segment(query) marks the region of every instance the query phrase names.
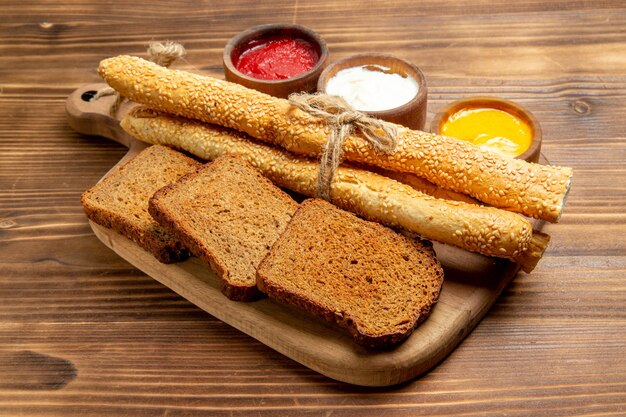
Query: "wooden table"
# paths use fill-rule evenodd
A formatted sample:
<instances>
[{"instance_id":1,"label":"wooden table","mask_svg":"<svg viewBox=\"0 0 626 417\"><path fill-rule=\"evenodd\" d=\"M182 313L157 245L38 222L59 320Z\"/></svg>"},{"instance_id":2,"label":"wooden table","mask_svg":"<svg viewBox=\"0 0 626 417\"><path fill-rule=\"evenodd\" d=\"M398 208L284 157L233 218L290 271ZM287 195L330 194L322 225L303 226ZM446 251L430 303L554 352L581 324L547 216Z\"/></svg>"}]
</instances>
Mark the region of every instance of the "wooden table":
<instances>
[{"instance_id":1,"label":"wooden table","mask_svg":"<svg viewBox=\"0 0 626 417\"><path fill-rule=\"evenodd\" d=\"M384 2L286 1L240 1L174 2L0 2L0 358L0 416L145 415L277 416L282 415L368 416L463 415L626 415L626 42L626 6L623 2L505 1L388 1ZM561 223L544 228L554 240L535 272L518 275L487 316L450 356L424 376L391 388L362 388L336 382L311 371L215 319L123 261L93 236L78 200L127 150L108 140L76 134L66 124L63 101L77 87L98 80L95 69L100 58L123 53L143 53L150 39L182 41L189 51L184 67L221 77L221 50L230 36L252 25L275 22L294 22L313 28L327 40L333 60L364 51L393 53L417 64L427 76L429 91L429 118L445 104L462 97L490 95L511 99L529 108L543 125L543 154L553 163L575 168L574 184Z\"/></svg>"}]
</instances>

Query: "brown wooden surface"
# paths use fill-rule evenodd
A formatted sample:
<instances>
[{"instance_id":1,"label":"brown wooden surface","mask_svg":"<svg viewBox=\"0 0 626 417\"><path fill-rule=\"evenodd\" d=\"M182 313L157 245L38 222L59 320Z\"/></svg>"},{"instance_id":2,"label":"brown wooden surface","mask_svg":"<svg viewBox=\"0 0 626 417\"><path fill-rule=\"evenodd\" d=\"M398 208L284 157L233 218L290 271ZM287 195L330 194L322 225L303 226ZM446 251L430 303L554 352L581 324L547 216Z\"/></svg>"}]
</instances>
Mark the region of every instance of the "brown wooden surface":
<instances>
[{"instance_id":1,"label":"brown wooden surface","mask_svg":"<svg viewBox=\"0 0 626 417\"><path fill-rule=\"evenodd\" d=\"M425 415L624 415L626 411L626 60L626 6L623 2L495 1L455 2L213 1L176 4L169 2L5 2L0 3L0 326L0 416L17 415L258 415L406 416ZM532 111L541 122L544 135L543 151L552 163L575 167L574 184L561 223L544 228L554 240L535 272L518 275L483 321L448 358L423 377L389 389L360 388L330 380L278 353L207 314L120 259L93 235L79 204L80 192L92 185L127 152L112 141L74 134L65 121L64 102L69 93L85 83L98 81L95 68L102 56L143 51L148 40L181 40L190 51L185 65L221 76L221 49L231 35L252 25L279 21L300 23L316 30L327 40L333 60L358 52L392 52L419 65L429 82L429 117L449 101L473 95L494 95L517 101Z\"/></svg>"}]
</instances>

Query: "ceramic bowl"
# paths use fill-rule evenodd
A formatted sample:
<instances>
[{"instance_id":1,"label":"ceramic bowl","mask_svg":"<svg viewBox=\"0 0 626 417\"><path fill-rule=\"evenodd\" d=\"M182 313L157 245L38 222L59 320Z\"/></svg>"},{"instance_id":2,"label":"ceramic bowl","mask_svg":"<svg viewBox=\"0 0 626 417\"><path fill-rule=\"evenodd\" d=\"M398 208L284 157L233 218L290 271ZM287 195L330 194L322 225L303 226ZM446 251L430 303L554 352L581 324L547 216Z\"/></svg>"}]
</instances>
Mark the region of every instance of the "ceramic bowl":
<instances>
[{"instance_id":1,"label":"ceramic bowl","mask_svg":"<svg viewBox=\"0 0 626 417\"><path fill-rule=\"evenodd\" d=\"M363 66L368 69L399 74L404 77L412 77L418 84L419 88L417 94L409 102L394 108L377 111L363 111L369 115L384 120L403 125L414 130L423 130L425 124L427 108L427 85L424 75L416 65L392 55L378 54L359 54L342 59L329 64L319 77L318 84L318 91L326 93L327 82L340 71L349 68Z\"/></svg>"},{"instance_id":2,"label":"ceramic bowl","mask_svg":"<svg viewBox=\"0 0 626 417\"><path fill-rule=\"evenodd\" d=\"M526 123L531 127L532 135L530 147L523 153L515 158L519 159L523 159L529 162L536 162L539 160L542 140L542 131L539 123L532 113L520 105L508 100L492 97L474 97L455 101L444 107L436 114L431 123L430 130L432 133L439 134L442 127L451 115L464 108L491 108L504 111L520 119Z\"/></svg>"},{"instance_id":3,"label":"ceramic bowl","mask_svg":"<svg viewBox=\"0 0 626 417\"><path fill-rule=\"evenodd\" d=\"M289 94L301 92L315 92L318 78L328 62L328 49L324 40L313 31L301 25L289 24L270 24L252 27L236 35L227 42L223 52L223 64L226 80L240 84L277 97L287 98ZM285 37L304 40L311 44L319 56L317 63L309 70L295 77L278 80L264 80L252 77L241 72L235 67L235 62L244 51L250 48L250 44L268 39L278 38Z\"/></svg>"}]
</instances>

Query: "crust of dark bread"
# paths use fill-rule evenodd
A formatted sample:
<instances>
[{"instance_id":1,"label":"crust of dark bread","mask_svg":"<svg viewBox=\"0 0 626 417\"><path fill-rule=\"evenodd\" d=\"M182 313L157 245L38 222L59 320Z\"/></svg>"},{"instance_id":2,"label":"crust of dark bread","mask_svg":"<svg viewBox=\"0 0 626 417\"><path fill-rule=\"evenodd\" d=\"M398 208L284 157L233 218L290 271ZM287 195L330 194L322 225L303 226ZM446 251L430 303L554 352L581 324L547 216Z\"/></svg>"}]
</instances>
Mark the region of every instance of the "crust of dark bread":
<instances>
[{"instance_id":1,"label":"crust of dark bread","mask_svg":"<svg viewBox=\"0 0 626 417\"><path fill-rule=\"evenodd\" d=\"M153 159L155 164L159 164L158 155L163 154L168 154L174 158L180 160L180 176L199 167L200 163L185 155L164 146L155 145L148 148L117 169L93 187L83 193L81 197L81 203L87 217L92 221L102 226L113 230L131 240L150 253L159 261L166 264L182 261L189 257L190 253L182 244L171 236L154 220L148 226L144 226L134 217L132 212L116 210L113 206L104 203L95 201L94 195L108 186L110 182L128 175L133 176L138 174L138 165L145 159ZM148 199L144 202L137 201L138 204L144 205L147 211ZM147 177L146 187L153 186Z\"/></svg>"},{"instance_id":2,"label":"crust of dark bread","mask_svg":"<svg viewBox=\"0 0 626 417\"><path fill-rule=\"evenodd\" d=\"M220 258L215 248L208 243L198 231L183 221L180 213L170 208L167 202L169 195L185 188L187 184L193 181L205 171L216 170L230 163L234 163L244 166L254 177L255 186L262 187L282 202L284 211L289 213L289 218L296 210L298 205L294 200L264 177L255 169L241 158L234 155L227 155L207 164L193 173L183 176L178 182L169 185L156 192L149 201L149 212L157 222L167 229L176 239L181 241L193 254L210 265L222 282L222 291L227 298L236 301L253 301L265 295L257 289L254 273L250 278L249 282L245 283L238 282L231 279L231 270L224 260ZM238 231L240 237L245 237L245 231ZM268 250L274 242L268 242ZM207 183L207 190L211 185ZM243 201L247 196L242 196Z\"/></svg>"},{"instance_id":3,"label":"crust of dark bread","mask_svg":"<svg viewBox=\"0 0 626 417\"><path fill-rule=\"evenodd\" d=\"M435 255L430 242L401 235L379 224L360 219L321 200L310 199L303 202L284 232L261 263L257 271L257 286L271 298L300 308L312 315L339 326L347 330L358 344L371 348L379 349L391 347L405 340L411 334L415 327L428 317L433 307L437 303L443 281L443 270ZM295 290L285 284L286 271L278 270L275 264L277 257L297 259L297 250L292 249L294 244L300 246L308 243L300 240L296 242L290 241L297 236L291 232L299 228L309 228L304 216L317 216L320 223L325 222L323 216L340 215L347 222L356 224L358 228L368 228L372 231L371 235L394 235L390 241L403 242L404 248L411 248L423 264L420 274L424 276L432 290L424 299L420 298L421 294L415 294L413 306L406 305L410 312L405 318L406 324L374 332L363 324L363 317L354 316L349 309L332 308L326 299L321 301L316 291ZM300 263L294 261L291 276L303 280L316 280L320 271L300 271ZM316 239L350 239L350 237L338 237L330 232L316 236ZM366 296L375 296L378 288L374 286ZM385 250L391 254L398 248L386 246ZM323 259L328 253L319 253ZM340 281L341 275L332 278ZM367 260L363 260L363 264L367 265ZM360 271L361 277L366 271Z\"/></svg>"},{"instance_id":4,"label":"crust of dark bread","mask_svg":"<svg viewBox=\"0 0 626 417\"><path fill-rule=\"evenodd\" d=\"M149 252L161 263L168 264L179 262L187 259L190 255L190 251L182 245L180 241L173 239L164 242L151 233L139 227L127 218L114 212L93 207L86 201L83 205L84 211L87 217L92 221L102 226L113 230L136 243L145 250Z\"/></svg>"},{"instance_id":5,"label":"crust of dark bread","mask_svg":"<svg viewBox=\"0 0 626 417\"><path fill-rule=\"evenodd\" d=\"M194 237L194 231L180 224L177 216L163 204L162 200L174 189L174 185L168 185L155 193L149 202L149 212L158 223L164 227L187 247L191 253L210 265L211 269L222 279L222 291L228 298L238 301L251 301L257 299L260 295L256 286L239 286L227 282L227 267L213 252ZM194 177L192 175L188 175L180 179L182 184Z\"/></svg>"}]
</instances>

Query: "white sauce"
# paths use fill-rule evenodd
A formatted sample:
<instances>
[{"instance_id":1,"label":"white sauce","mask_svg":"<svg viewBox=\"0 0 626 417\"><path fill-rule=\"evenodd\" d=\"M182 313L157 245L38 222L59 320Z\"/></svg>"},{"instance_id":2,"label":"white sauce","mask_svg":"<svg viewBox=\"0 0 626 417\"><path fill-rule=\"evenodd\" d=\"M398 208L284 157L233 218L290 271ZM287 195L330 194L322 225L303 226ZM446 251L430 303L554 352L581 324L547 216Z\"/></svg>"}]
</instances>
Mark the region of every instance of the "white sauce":
<instances>
[{"instance_id":1,"label":"white sauce","mask_svg":"<svg viewBox=\"0 0 626 417\"><path fill-rule=\"evenodd\" d=\"M415 79L409 76L405 77L394 73L385 73L390 69L380 66L366 65L368 66L353 67L338 71L326 84L326 94L340 96L356 109L362 111L379 111L392 109L407 103L416 96L420 86Z\"/></svg>"}]
</instances>

